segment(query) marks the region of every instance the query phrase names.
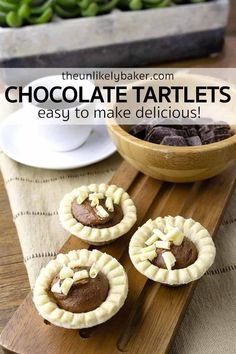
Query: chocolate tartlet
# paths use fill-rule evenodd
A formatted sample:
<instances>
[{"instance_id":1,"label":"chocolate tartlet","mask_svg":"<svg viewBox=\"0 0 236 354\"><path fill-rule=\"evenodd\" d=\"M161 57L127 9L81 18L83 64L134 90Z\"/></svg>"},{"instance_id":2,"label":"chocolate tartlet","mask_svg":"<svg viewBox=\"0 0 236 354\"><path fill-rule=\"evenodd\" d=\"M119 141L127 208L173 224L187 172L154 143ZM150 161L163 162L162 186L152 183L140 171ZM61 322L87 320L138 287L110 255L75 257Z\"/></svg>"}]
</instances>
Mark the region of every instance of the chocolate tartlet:
<instances>
[{"instance_id":1,"label":"chocolate tartlet","mask_svg":"<svg viewBox=\"0 0 236 354\"><path fill-rule=\"evenodd\" d=\"M185 236L181 244L181 245L178 246L173 243L170 244L170 251L174 256L176 261L172 269L178 269L185 268L192 264L196 261L197 257L198 254L197 249L193 242L186 237ZM163 255L167 250L162 248L157 248L156 246L156 249L157 257L153 259L152 263L158 267L160 268L167 269L167 268Z\"/></svg>"},{"instance_id":2,"label":"chocolate tartlet","mask_svg":"<svg viewBox=\"0 0 236 354\"><path fill-rule=\"evenodd\" d=\"M59 216L62 226L71 233L90 244L97 245L102 245L109 243L128 232L135 223L137 219L136 213L136 209L133 202L127 193L122 188L112 185L101 184L99 185L92 184L88 186L82 186L65 195L60 204L59 212Z\"/></svg>"},{"instance_id":3,"label":"chocolate tartlet","mask_svg":"<svg viewBox=\"0 0 236 354\"><path fill-rule=\"evenodd\" d=\"M99 200L99 204L107 211L107 215L103 218L98 215L95 208L91 206L90 200L85 200L82 204L78 204L76 198L72 203L72 213L75 219L79 222L86 226L90 226L94 228L105 228L114 226L121 222L123 218L123 212L120 206L115 204L112 211L109 211L106 207L106 199L104 198Z\"/></svg>"},{"instance_id":4,"label":"chocolate tartlet","mask_svg":"<svg viewBox=\"0 0 236 354\"><path fill-rule=\"evenodd\" d=\"M95 326L106 321L116 314L123 305L127 296L128 288L128 282L125 270L117 260L109 255L96 250L90 251L86 249L70 251L68 254L59 254L56 259L49 262L46 267L42 269L36 281L33 293L33 299L36 307L40 315L49 322L58 326L66 328L86 328Z\"/></svg>"},{"instance_id":5,"label":"chocolate tartlet","mask_svg":"<svg viewBox=\"0 0 236 354\"><path fill-rule=\"evenodd\" d=\"M100 272L93 278L89 276L90 268L86 267L75 267L77 268L72 268L73 274L83 274L83 270L87 270L87 274L84 272L87 277L78 280L73 283L67 295L51 291L59 307L65 310L75 313L79 313L88 312L93 310L100 306L106 298L108 294L109 288L109 283L107 279L104 274ZM59 278L61 277L58 273L53 280L51 285L51 289L59 282L60 287L64 281Z\"/></svg>"},{"instance_id":6,"label":"chocolate tartlet","mask_svg":"<svg viewBox=\"0 0 236 354\"><path fill-rule=\"evenodd\" d=\"M216 252L214 244L210 235L206 229L199 223L191 219L185 219L180 216L173 217L169 216L163 218L159 217L154 220L149 220L141 227L137 230L131 239L129 247L129 254L132 262L138 271L153 280L164 284L173 285L180 285L188 283L201 277L209 268L213 264Z\"/></svg>"}]
</instances>

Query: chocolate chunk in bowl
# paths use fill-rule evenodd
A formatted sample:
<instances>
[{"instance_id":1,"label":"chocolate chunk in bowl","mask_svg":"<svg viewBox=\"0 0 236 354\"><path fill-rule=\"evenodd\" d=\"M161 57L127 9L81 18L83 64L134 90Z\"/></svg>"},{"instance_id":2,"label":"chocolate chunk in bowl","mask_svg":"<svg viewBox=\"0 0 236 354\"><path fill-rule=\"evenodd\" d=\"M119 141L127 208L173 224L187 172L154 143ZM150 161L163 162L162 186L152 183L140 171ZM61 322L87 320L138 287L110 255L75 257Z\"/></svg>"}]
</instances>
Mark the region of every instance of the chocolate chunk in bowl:
<instances>
[{"instance_id":1,"label":"chocolate chunk in bowl","mask_svg":"<svg viewBox=\"0 0 236 354\"><path fill-rule=\"evenodd\" d=\"M197 130L195 127L189 127L185 128L185 126L183 126L183 130L186 131L187 136L190 137L196 136L198 135L198 131Z\"/></svg>"},{"instance_id":2,"label":"chocolate chunk in bowl","mask_svg":"<svg viewBox=\"0 0 236 354\"><path fill-rule=\"evenodd\" d=\"M198 146L202 145L202 142L199 136L190 136L192 137L187 137L186 140L188 146Z\"/></svg>"},{"instance_id":3,"label":"chocolate chunk in bowl","mask_svg":"<svg viewBox=\"0 0 236 354\"><path fill-rule=\"evenodd\" d=\"M215 134L215 138L216 142L217 142L230 138L232 135L229 133L225 134Z\"/></svg>"},{"instance_id":4,"label":"chocolate chunk in bowl","mask_svg":"<svg viewBox=\"0 0 236 354\"><path fill-rule=\"evenodd\" d=\"M187 143L184 137L180 136L166 136L162 139L161 143L162 145L175 146L186 146L187 144Z\"/></svg>"},{"instance_id":5,"label":"chocolate chunk in bowl","mask_svg":"<svg viewBox=\"0 0 236 354\"><path fill-rule=\"evenodd\" d=\"M150 131L145 137L145 140L151 142L157 143L161 143L162 141L165 137L174 135L174 129L170 127L165 127L161 126L159 127L155 127L152 129Z\"/></svg>"},{"instance_id":6,"label":"chocolate chunk in bowl","mask_svg":"<svg viewBox=\"0 0 236 354\"><path fill-rule=\"evenodd\" d=\"M200 134L200 138L202 142L203 146L205 144L210 144L215 142L215 137L214 130L210 130L206 132L201 132Z\"/></svg>"},{"instance_id":7,"label":"chocolate chunk in bowl","mask_svg":"<svg viewBox=\"0 0 236 354\"><path fill-rule=\"evenodd\" d=\"M136 125L132 128L130 129L129 133L134 136L141 139L144 139L147 131L147 126L145 125L139 124L141 125Z\"/></svg>"},{"instance_id":8,"label":"chocolate chunk in bowl","mask_svg":"<svg viewBox=\"0 0 236 354\"><path fill-rule=\"evenodd\" d=\"M183 136L181 137L187 138L189 136L187 130L185 129L181 129L179 128L174 130L174 135L177 136Z\"/></svg>"}]
</instances>

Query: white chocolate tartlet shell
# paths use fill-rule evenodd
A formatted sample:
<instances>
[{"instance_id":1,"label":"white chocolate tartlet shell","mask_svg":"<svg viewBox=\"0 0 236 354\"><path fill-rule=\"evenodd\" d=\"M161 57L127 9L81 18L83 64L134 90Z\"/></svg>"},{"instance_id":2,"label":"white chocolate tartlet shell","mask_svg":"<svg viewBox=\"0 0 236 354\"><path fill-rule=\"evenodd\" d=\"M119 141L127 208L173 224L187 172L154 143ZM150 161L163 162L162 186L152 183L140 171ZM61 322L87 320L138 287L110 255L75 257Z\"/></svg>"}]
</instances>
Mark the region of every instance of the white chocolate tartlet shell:
<instances>
[{"instance_id":1,"label":"white chocolate tartlet shell","mask_svg":"<svg viewBox=\"0 0 236 354\"><path fill-rule=\"evenodd\" d=\"M208 231L198 222L196 222L192 219L186 219L181 216L172 217L171 215L163 218L159 217L154 220L149 220L137 230L131 239L129 246L129 253L132 263L138 271L153 281L175 286L185 284L198 279L207 271L214 262L216 251L214 243ZM151 236L154 229L158 229L163 232L167 226L176 227L184 233L184 235L194 243L198 252L198 256L195 262L186 268L169 270L157 267L148 260L141 260L142 250L146 246L145 243L150 236Z\"/></svg>"},{"instance_id":2,"label":"white chocolate tartlet shell","mask_svg":"<svg viewBox=\"0 0 236 354\"><path fill-rule=\"evenodd\" d=\"M33 301L40 315L49 322L57 326L72 329L89 328L100 324L108 320L116 314L123 305L127 296L128 290L128 281L126 273L123 267L116 259L109 255L96 250L88 251L90 250L85 249L71 251L67 254L59 254L55 260L51 260L45 267L41 269L40 273L36 281L33 293ZM96 267L106 276L109 282L109 291L106 300L98 307L94 310L83 313L73 313L58 307L56 302L50 292L52 280L59 273L63 266L73 266L73 264L90 267L96 262Z\"/></svg>"},{"instance_id":3,"label":"white chocolate tartlet shell","mask_svg":"<svg viewBox=\"0 0 236 354\"><path fill-rule=\"evenodd\" d=\"M121 188L115 185L99 184L92 184L87 186L82 186L73 190L64 196L60 204L59 211L59 218L63 228L84 241L90 244L100 246L109 243L124 235L130 230L137 220L137 215L136 208L128 193ZM97 228L84 225L76 220L72 213L71 206L74 199L78 197L80 191L84 191L88 193L103 193L112 197L115 203L119 205L122 209L124 217L119 223L111 227Z\"/></svg>"}]
</instances>

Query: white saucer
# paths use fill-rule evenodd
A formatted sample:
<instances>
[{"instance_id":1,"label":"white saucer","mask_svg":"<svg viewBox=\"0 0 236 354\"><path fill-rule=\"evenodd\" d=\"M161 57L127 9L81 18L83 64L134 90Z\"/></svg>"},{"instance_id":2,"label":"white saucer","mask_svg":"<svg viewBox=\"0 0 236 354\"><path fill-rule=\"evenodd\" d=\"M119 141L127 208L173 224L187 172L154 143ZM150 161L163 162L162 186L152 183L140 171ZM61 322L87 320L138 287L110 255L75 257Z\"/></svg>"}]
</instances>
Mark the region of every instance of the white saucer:
<instances>
[{"instance_id":1,"label":"white saucer","mask_svg":"<svg viewBox=\"0 0 236 354\"><path fill-rule=\"evenodd\" d=\"M117 150L110 138L107 131L106 126L102 125L95 126L87 141L80 147L74 150L66 152L56 152L45 148L43 143L30 127L24 124L19 124L19 116L16 111L3 122L0 131L0 147L4 153L14 160L23 164L35 167L49 169L71 169L88 166L104 159L113 154Z\"/></svg>"}]
</instances>

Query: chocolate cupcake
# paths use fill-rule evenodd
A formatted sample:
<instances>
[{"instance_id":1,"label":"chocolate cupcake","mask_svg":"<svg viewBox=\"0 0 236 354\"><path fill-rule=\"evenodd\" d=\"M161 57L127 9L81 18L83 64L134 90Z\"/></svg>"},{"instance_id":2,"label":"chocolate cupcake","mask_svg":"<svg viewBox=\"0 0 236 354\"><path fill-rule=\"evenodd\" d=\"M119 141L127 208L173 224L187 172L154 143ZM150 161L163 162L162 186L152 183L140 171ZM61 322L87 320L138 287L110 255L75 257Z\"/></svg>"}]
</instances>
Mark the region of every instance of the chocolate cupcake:
<instances>
[{"instance_id":1,"label":"chocolate cupcake","mask_svg":"<svg viewBox=\"0 0 236 354\"><path fill-rule=\"evenodd\" d=\"M185 219L180 216L173 217L169 216L163 218L159 217L154 220L150 220L137 230L130 241L129 250L130 257L132 262L138 271L154 281L169 285L180 285L188 283L201 277L207 270L213 264L216 252L214 244L210 235L206 229L199 223L191 219Z\"/></svg>"},{"instance_id":2,"label":"chocolate cupcake","mask_svg":"<svg viewBox=\"0 0 236 354\"><path fill-rule=\"evenodd\" d=\"M71 233L90 244L97 245L102 245L113 241L128 232L135 223L137 218L136 213L136 209L133 202L127 193L121 188L114 185L99 184L101 185L92 184L88 186L82 186L65 195L60 204L59 212L59 216L62 226Z\"/></svg>"},{"instance_id":3,"label":"chocolate cupcake","mask_svg":"<svg viewBox=\"0 0 236 354\"><path fill-rule=\"evenodd\" d=\"M85 249L71 251L67 254L59 254L55 260L51 260L41 271L36 281L33 293L33 300L40 315L49 322L55 325L66 328L86 328L95 326L106 321L116 314L123 305L127 296L128 288L127 276L125 270L117 260L109 255L96 250L90 251Z\"/></svg>"}]
</instances>

